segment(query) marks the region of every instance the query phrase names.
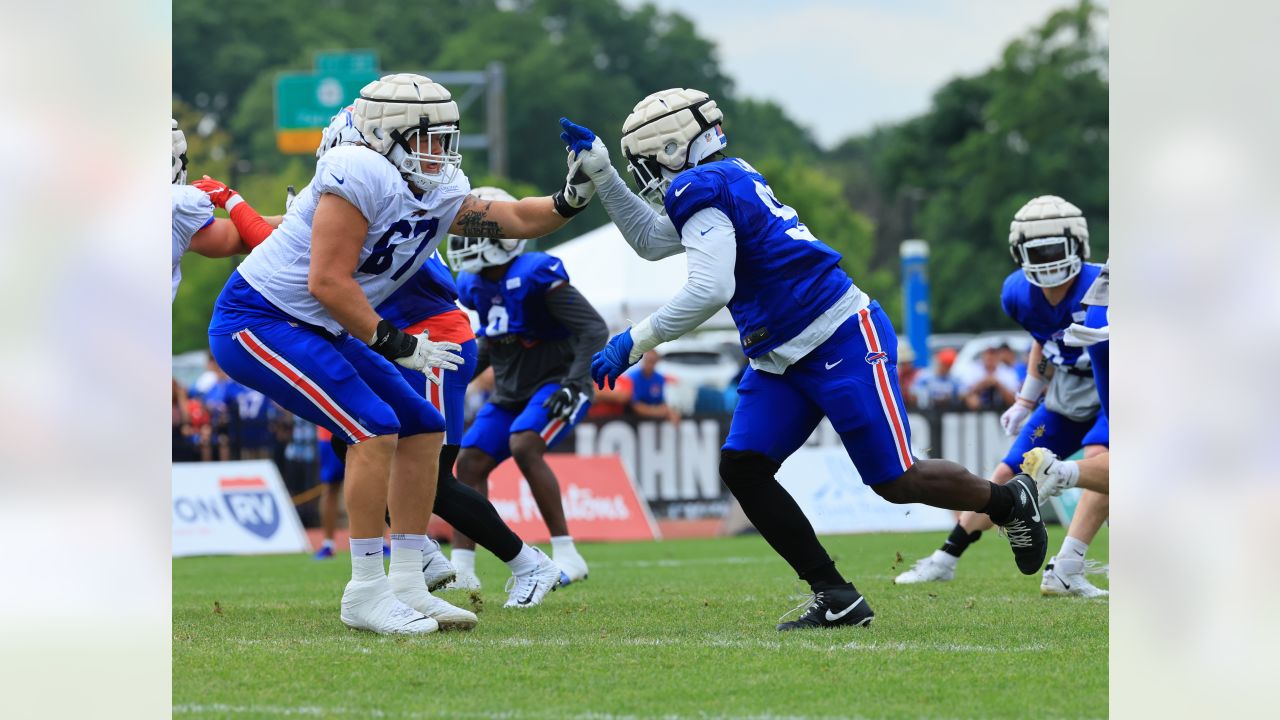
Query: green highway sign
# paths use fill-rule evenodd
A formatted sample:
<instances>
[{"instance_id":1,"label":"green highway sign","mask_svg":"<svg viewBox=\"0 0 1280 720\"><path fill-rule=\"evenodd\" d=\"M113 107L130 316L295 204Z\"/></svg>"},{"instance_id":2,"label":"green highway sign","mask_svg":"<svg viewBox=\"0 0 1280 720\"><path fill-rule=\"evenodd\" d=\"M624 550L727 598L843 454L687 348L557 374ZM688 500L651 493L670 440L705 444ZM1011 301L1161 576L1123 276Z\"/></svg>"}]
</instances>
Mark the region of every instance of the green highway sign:
<instances>
[{"instance_id":1,"label":"green highway sign","mask_svg":"<svg viewBox=\"0 0 1280 720\"><path fill-rule=\"evenodd\" d=\"M277 76L275 88L275 124L277 136L277 145L282 152L303 154L313 152L320 139L320 133L333 115L356 98L361 88L381 76L376 52L360 51L316 53L315 71L307 73L281 73Z\"/></svg>"}]
</instances>

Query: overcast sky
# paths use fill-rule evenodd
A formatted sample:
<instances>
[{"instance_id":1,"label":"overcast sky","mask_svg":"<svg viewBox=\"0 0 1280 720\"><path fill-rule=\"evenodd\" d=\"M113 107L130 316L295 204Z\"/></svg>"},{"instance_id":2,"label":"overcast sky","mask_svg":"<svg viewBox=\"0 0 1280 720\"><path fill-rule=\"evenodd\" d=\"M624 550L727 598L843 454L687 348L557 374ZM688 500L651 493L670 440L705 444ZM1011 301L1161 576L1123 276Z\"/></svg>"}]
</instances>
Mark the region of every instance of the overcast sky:
<instances>
[{"instance_id":1,"label":"overcast sky","mask_svg":"<svg viewBox=\"0 0 1280 720\"><path fill-rule=\"evenodd\" d=\"M906 119L926 110L933 92L951 78L978 72L994 64L1005 44L1041 22L1055 9L1073 5L1075 0L741 0L730 2L697 2L693 0L647 0L665 10L678 11L693 20L700 34L718 44L722 69L733 79L740 95L779 102L793 118L812 129L820 142L827 146L879 124ZM644 0L621 0L626 7L638 7Z\"/></svg>"}]
</instances>

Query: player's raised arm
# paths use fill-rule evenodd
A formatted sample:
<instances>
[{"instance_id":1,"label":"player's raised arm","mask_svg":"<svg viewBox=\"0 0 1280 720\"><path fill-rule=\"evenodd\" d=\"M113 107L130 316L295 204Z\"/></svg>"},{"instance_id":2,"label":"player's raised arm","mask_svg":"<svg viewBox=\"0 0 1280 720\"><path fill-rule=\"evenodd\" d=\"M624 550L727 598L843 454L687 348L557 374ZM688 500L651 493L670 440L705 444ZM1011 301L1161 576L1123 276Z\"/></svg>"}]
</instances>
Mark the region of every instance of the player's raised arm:
<instances>
[{"instance_id":1,"label":"player's raised arm","mask_svg":"<svg viewBox=\"0 0 1280 720\"><path fill-rule=\"evenodd\" d=\"M230 213L230 221L217 220L210 226L193 236L191 250L206 257L226 257L237 254L245 254L262 243L281 223L282 216L263 217L242 198L238 193L221 182L206 175L191 184L207 194L214 207L225 209Z\"/></svg>"},{"instance_id":2,"label":"player's raised arm","mask_svg":"<svg viewBox=\"0 0 1280 720\"><path fill-rule=\"evenodd\" d=\"M479 237L498 239L533 239L557 230L586 207L595 191L594 185L576 163L571 162L564 187L551 196L530 197L515 201L483 200L470 195L466 197L448 231L456 236Z\"/></svg>"},{"instance_id":3,"label":"player's raised arm","mask_svg":"<svg viewBox=\"0 0 1280 720\"><path fill-rule=\"evenodd\" d=\"M568 159L571 168L576 161L591 179L606 210L628 243L640 257L649 260L657 260L682 252L684 248L676 231L669 219L651 204L632 193L611 163L608 152L604 144L592 131L561 117L562 139L571 152ZM656 204L661 205L661 197Z\"/></svg>"}]
</instances>

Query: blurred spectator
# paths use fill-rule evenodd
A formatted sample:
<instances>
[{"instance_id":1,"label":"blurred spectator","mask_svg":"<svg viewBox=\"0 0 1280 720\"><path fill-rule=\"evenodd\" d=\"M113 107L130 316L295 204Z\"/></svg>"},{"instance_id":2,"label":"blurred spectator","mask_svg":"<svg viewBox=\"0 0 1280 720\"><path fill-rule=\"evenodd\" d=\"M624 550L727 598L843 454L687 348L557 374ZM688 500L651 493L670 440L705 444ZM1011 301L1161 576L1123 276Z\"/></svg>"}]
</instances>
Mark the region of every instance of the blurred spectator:
<instances>
[{"instance_id":1,"label":"blurred spectator","mask_svg":"<svg viewBox=\"0 0 1280 720\"><path fill-rule=\"evenodd\" d=\"M656 351L650 350L644 354L638 367L627 372L624 376L630 379L632 386L631 398L629 406L631 412L642 418L664 419L677 424L681 418L679 412L665 401L665 391L666 377L655 369L660 358Z\"/></svg>"},{"instance_id":2,"label":"blurred spectator","mask_svg":"<svg viewBox=\"0 0 1280 720\"><path fill-rule=\"evenodd\" d=\"M191 462L198 459L196 452L189 439L190 431L190 415L188 407L189 399L186 391L177 380L173 378L172 385L172 462Z\"/></svg>"},{"instance_id":3,"label":"blurred spectator","mask_svg":"<svg viewBox=\"0 0 1280 720\"><path fill-rule=\"evenodd\" d=\"M1006 343L1002 343L997 349L1000 355L1000 362L1013 368L1016 374L1019 388L1025 380L1027 373L1026 355L1017 353L1013 348Z\"/></svg>"},{"instance_id":4,"label":"blurred spectator","mask_svg":"<svg viewBox=\"0 0 1280 720\"><path fill-rule=\"evenodd\" d=\"M913 392L918 406L922 408L933 407L941 409L950 409L958 404L960 393L960 385L951 372L957 353L954 348L943 348L936 353L931 367L917 372L913 385Z\"/></svg>"},{"instance_id":5,"label":"blurred spectator","mask_svg":"<svg viewBox=\"0 0 1280 720\"><path fill-rule=\"evenodd\" d=\"M897 363L899 387L903 396L904 405L909 409L917 407L914 391L913 384L919 372L915 365L915 355L914 351L909 343L905 343L900 340L897 347L898 359Z\"/></svg>"},{"instance_id":6,"label":"blurred spectator","mask_svg":"<svg viewBox=\"0 0 1280 720\"><path fill-rule=\"evenodd\" d=\"M1019 385L1016 373L1011 366L1001 362L1002 352L999 347L987 347L961 380L964 387L963 399L966 407L972 410L1004 409L1013 404Z\"/></svg>"},{"instance_id":7,"label":"blurred spectator","mask_svg":"<svg viewBox=\"0 0 1280 720\"><path fill-rule=\"evenodd\" d=\"M322 427L317 427L316 432L320 462L319 479L322 485L320 504L320 516L323 535L322 545L315 555L316 560L334 557L334 539L339 512L339 498L342 493L342 486L344 474L344 466L333 449L331 432Z\"/></svg>"}]
</instances>

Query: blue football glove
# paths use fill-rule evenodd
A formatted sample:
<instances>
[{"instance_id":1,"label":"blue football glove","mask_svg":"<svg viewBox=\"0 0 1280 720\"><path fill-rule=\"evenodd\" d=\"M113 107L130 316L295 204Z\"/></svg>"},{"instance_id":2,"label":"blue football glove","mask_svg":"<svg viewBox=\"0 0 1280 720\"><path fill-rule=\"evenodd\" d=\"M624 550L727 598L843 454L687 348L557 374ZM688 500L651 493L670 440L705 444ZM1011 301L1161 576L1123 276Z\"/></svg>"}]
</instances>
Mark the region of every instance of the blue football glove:
<instances>
[{"instance_id":1,"label":"blue football glove","mask_svg":"<svg viewBox=\"0 0 1280 720\"><path fill-rule=\"evenodd\" d=\"M571 166L574 161L580 163L581 170L596 183L606 181L609 173L613 172L609 154L602 140L587 128L577 125L562 117L560 122L564 131L560 136L565 143L571 157Z\"/></svg>"},{"instance_id":2,"label":"blue football glove","mask_svg":"<svg viewBox=\"0 0 1280 720\"><path fill-rule=\"evenodd\" d=\"M575 153L590 149L596 137L592 131L585 127L576 124L567 119L562 117L559 121L563 131L560 136L570 151Z\"/></svg>"},{"instance_id":3,"label":"blue football glove","mask_svg":"<svg viewBox=\"0 0 1280 720\"><path fill-rule=\"evenodd\" d=\"M617 379L630 367L635 363L629 359L634 345L629 328L611 338L604 348L593 356L591 367L591 377L598 387L603 389L607 381L608 389L613 389Z\"/></svg>"}]
</instances>

